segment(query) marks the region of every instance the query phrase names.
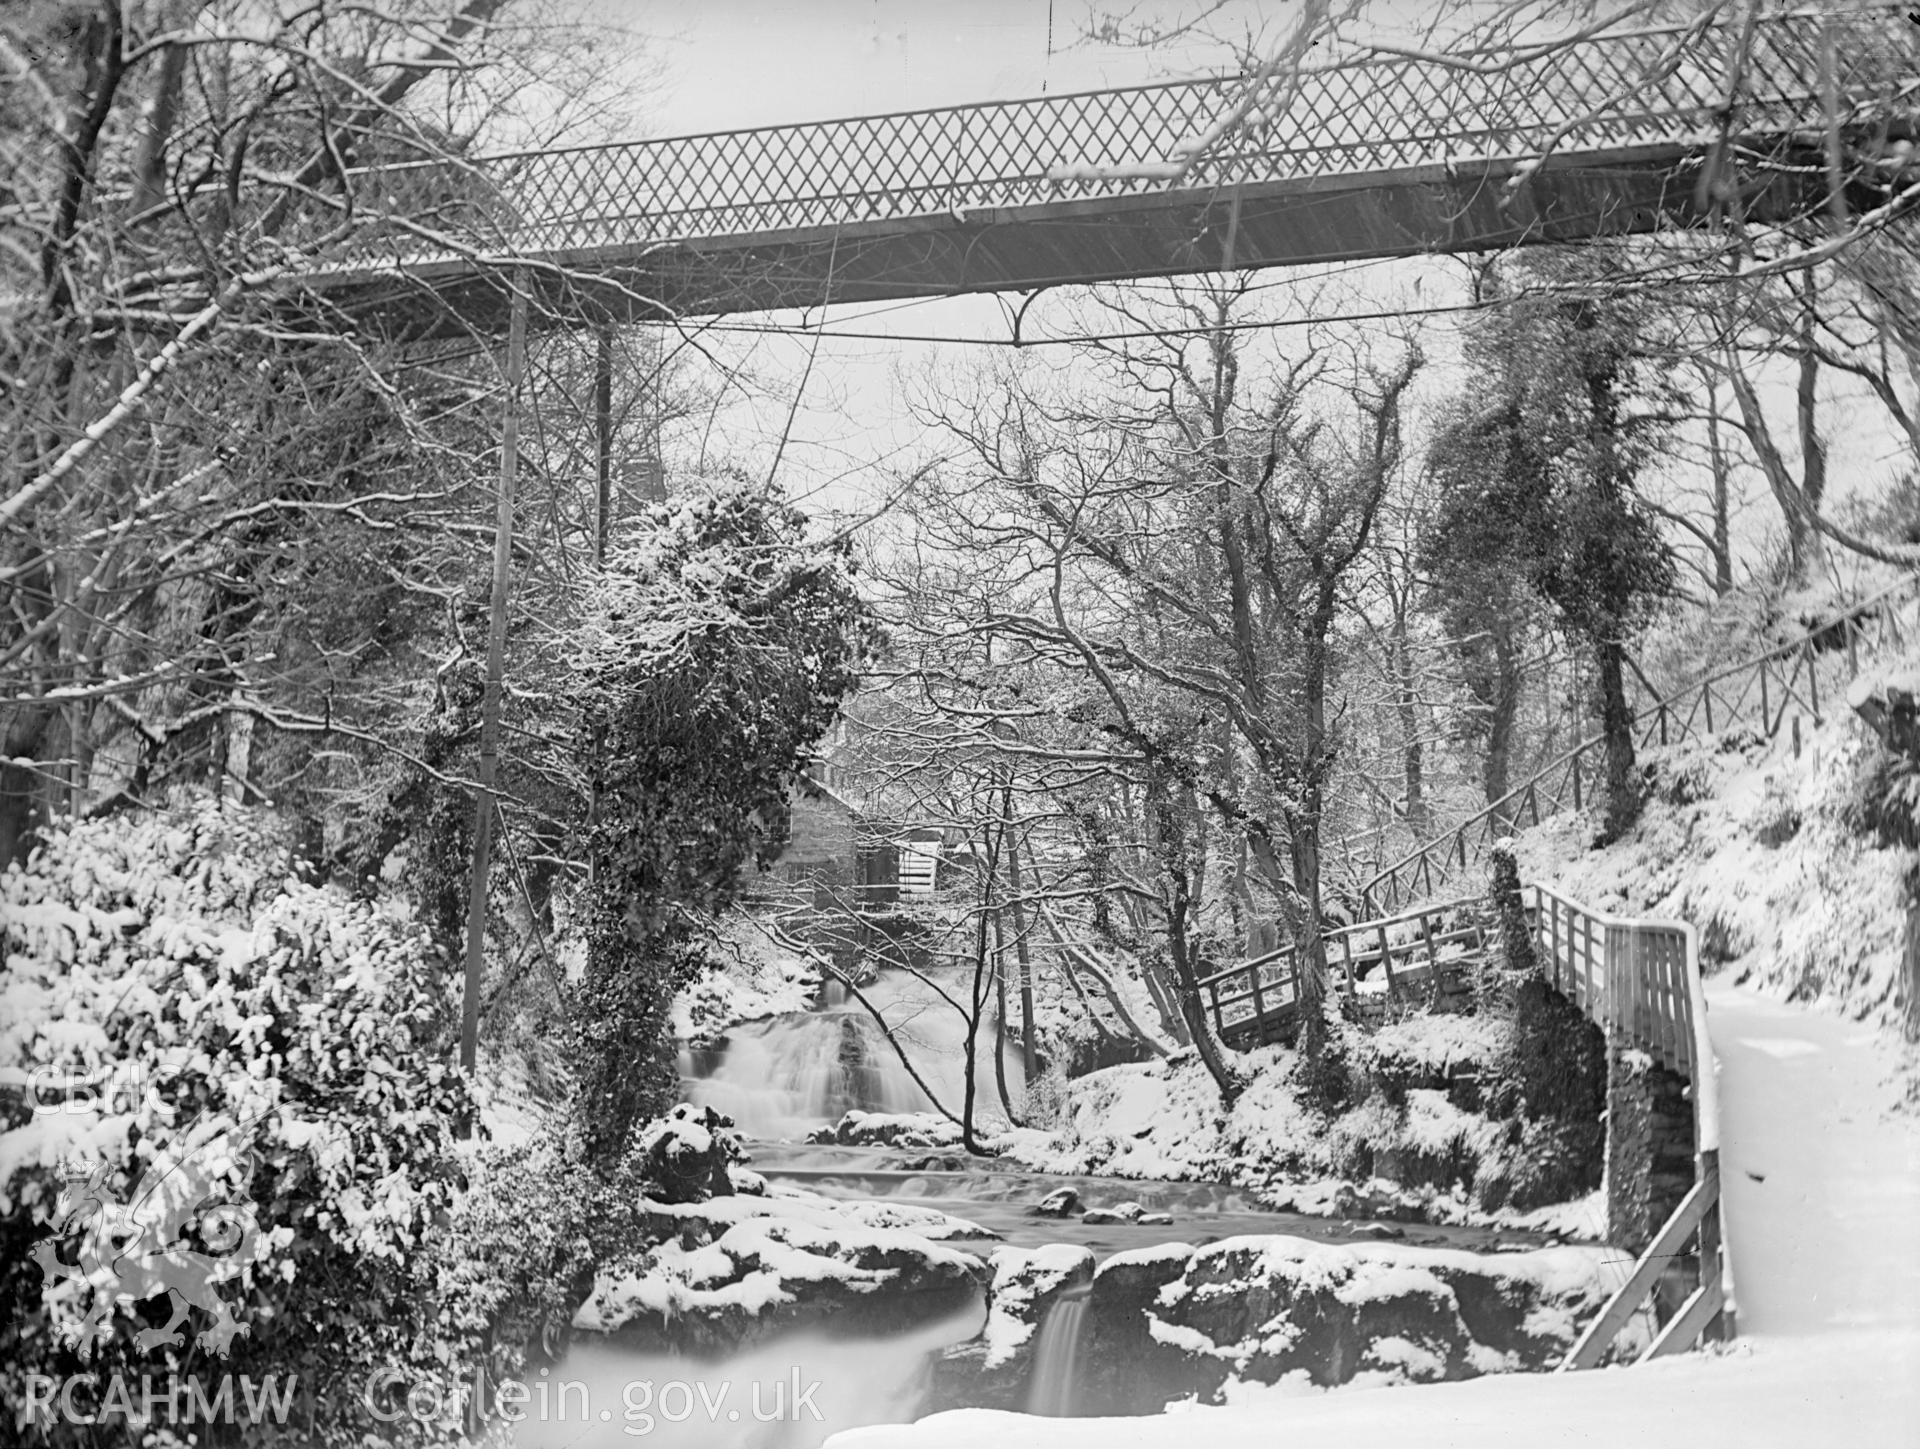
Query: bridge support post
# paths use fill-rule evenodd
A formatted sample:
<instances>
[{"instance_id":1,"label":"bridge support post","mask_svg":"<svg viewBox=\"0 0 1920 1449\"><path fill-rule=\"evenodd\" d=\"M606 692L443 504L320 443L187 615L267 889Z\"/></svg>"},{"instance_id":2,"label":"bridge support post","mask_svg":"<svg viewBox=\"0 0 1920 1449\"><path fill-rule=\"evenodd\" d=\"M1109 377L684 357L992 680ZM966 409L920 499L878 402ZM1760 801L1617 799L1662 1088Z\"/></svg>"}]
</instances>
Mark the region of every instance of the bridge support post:
<instances>
[{"instance_id":1,"label":"bridge support post","mask_svg":"<svg viewBox=\"0 0 1920 1449\"><path fill-rule=\"evenodd\" d=\"M527 320L527 285L523 271L512 273L511 323L503 374L504 394L487 659L480 734L473 846L469 888L460 1051L461 1069L471 1074L476 1067L479 1006L484 968L484 942L500 731L500 710L511 579L511 558L518 451L518 396L525 364Z\"/></svg>"},{"instance_id":2,"label":"bridge support post","mask_svg":"<svg viewBox=\"0 0 1920 1449\"><path fill-rule=\"evenodd\" d=\"M610 525L611 490L610 479L612 432L611 393L613 350L613 328L609 323L597 331L594 397L596 456L596 504L594 546L595 564L603 564Z\"/></svg>"}]
</instances>

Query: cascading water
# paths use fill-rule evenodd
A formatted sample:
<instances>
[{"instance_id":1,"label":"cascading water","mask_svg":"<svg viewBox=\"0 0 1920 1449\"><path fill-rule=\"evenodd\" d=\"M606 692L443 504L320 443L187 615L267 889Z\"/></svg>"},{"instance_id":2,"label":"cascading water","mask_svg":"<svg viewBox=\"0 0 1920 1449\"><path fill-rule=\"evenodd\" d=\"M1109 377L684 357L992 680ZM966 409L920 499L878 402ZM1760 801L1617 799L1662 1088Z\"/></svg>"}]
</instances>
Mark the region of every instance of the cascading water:
<instances>
[{"instance_id":1,"label":"cascading water","mask_svg":"<svg viewBox=\"0 0 1920 1449\"><path fill-rule=\"evenodd\" d=\"M878 1026L862 1010L845 1008L772 1018L744 1024L729 1032L726 1048L710 1075L687 1083L689 1100L724 1111L748 1136L773 1139L801 1136L805 1130L857 1108L873 1111L914 1112L931 1105L888 1048Z\"/></svg>"},{"instance_id":2,"label":"cascading water","mask_svg":"<svg viewBox=\"0 0 1920 1449\"><path fill-rule=\"evenodd\" d=\"M709 1065L683 1055L682 1069L688 1100L727 1113L748 1137L793 1140L853 1109L892 1113L931 1111L935 1105L914 1079L915 1072L950 1112L960 1110L965 1079L966 1018L929 982L907 972L884 972L861 992L887 1022L885 1028L837 983L828 983L821 1008L741 1024L728 1032L724 1049ZM998 1111L991 1023L982 1023L976 1048L975 1081L976 1109L982 1117ZM1017 1107L1024 1089L1017 1051L1002 1054L1009 1091ZM913 1072L906 1069L893 1042L912 1060Z\"/></svg>"},{"instance_id":3,"label":"cascading water","mask_svg":"<svg viewBox=\"0 0 1920 1449\"><path fill-rule=\"evenodd\" d=\"M1042 1324L1029 1379L1026 1412L1037 1416L1068 1417L1074 1413L1080 1354L1084 1338L1091 1288L1079 1287L1066 1291L1050 1308Z\"/></svg>"}]
</instances>

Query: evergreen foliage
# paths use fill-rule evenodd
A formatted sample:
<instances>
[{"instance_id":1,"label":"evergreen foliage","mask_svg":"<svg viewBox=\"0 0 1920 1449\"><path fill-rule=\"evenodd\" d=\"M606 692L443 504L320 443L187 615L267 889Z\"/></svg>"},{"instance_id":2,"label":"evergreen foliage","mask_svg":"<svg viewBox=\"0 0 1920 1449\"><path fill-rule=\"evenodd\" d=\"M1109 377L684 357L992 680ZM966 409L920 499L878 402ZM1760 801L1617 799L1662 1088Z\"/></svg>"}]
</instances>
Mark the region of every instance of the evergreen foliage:
<instances>
[{"instance_id":1,"label":"evergreen foliage","mask_svg":"<svg viewBox=\"0 0 1920 1449\"><path fill-rule=\"evenodd\" d=\"M450 1390L459 1368L439 1317L438 1255L463 1179L449 1127L472 1110L462 1077L444 1061L450 1003L419 934L338 891L301 882L286 844L262 813L185 796L170 809L53 829L29 861L0 875L0 1067L20 1091L0 1133L0 1233L7 1247L0 1275L0 1384L10 1405L22 1403L25 1374L161 1375L214 1388L221 1374L296 1376L302 1402L283 1442L361 1442L368 1428L361 1389L377 1369ZM74 1277L46 1281L28 1252L47 1240L64 1166L75 1160L106 1163L108 1192L127 1205L194 1150L224 1196L251 1209L263 1251L219 1290L246 1329L222 1362L194 1344L207 1319L196 1311L182 1346L141 1350L134 1336L164 1316L164 1298L113 1311L89 1357L61 1343L101 1291ZM135 1090L103 1088L63 1105L46 1087L70 1072ZM52 1426L50 1444L117 1442L127 1424L111 1418L105 1438L65 1421ZM272 1445L276 1431L256 1425L245 1442Z\"/></svg>"},{"instance_id":2,"label":"evergreen foliage","mask_svg":"<svg viewBox=\"0 0 1920 1449\"><path fill-rule=\"evenodd\" d=\"M1624 676L1627 641L1677 585L1673 554L1635 484L1671 427L1673 390L1638 343L1647 305L1606 287L1617 261L1605 250L1588 249L1528 259L1493 281L1507 304L1484 312L1466 347L1471 376L1433 447L1430 463L1444 491L1426 554L1445 606L1472 624L1490 609L1506 618L1520 603L1509 583L1488 588L1490 579L1519 579L1550 608L1560 629L1592 652L1599 678L1600 714L1609 749L1604 838L1616 838L1631 825L1640 805ZM1553 292L1529 295L1529 285L1552 286Z\"/></svg>"},{"instance_id":3,"label":"evergreen foliage","mask_svg":"<svg viewBox=\"0 0 1920 1449\"><path fill-rule=\"evenodd\" d=\"M706 962L700 920L734 898L744 868L769 863L780 845L768 831L806 762L808 750L830 727L872 641L845 540L808 541L805 515L762 488L724 482L654 510L636 542L611 560L592 601L577 673L584 720L579 738L597 804L590 830L586 969L575 1010L581 1066L579 1105L589 1153L603 1163L620 1157L636 1124L670 1106L676 1083L665 1032L670 999Z\"/></svg>"}]
</instances>

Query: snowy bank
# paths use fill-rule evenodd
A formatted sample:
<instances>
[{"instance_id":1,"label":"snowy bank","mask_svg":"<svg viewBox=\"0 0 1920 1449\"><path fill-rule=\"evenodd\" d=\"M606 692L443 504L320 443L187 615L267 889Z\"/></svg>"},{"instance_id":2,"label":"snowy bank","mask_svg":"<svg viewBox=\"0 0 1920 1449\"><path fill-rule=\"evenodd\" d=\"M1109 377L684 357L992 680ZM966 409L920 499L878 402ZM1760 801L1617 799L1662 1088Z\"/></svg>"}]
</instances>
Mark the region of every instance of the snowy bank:
<instances>
[{"instance_id":1,"label":"snowy bank","mask_svg":"<svg viewBox=\"0 0 1920 1449\"><path fill-rule=\"evenodd\" d=\"M1214 1182L1255 1189L1273 1208L1315 1215L1539 1227L1555 1233L1592 1226L1592 1213L1570 1207L1542 1216L1533 1202L1526 1212L1480 1210L1472 1195L1484 1165L1495 1165L1510 1148L1514 1125L1481 1111L1485 1086L1498 1073L1510 1026L1502 1019L1430 1013L1351 1037L1354 1101L1332 1114L1303 1102L1294 1052L1265 1047L1239 1058L1249 1082L1230 1107L1223 1107L1213 1082L1197 1061L1185 1056L1108 1068L1069 1082L1059 1130L1015 1129L995 1141L1004 1157L1048 1173Z\"/></svg>"},{"instance_id":2,"label":"snowy bank","mask_svg":"<svg viewBox=\"0 0 1920 1449\"><path fill-rule=\"evenodd\" d=\"M1561 889L1595 910L1687 919L1700 928L1704 970L1791 1001L1809 1001L1882 1026L1895 1024L1905 911L1902 878L1913 857L1905 848L1881 845L1858 821L1877 746L1867 728L1850 714L1840 712L1803 732L1798 758L1788 737L1764 742L1747 730L1643 753L1652 789L1639 822L1623 839L1603 849L1589 849L1596 821L1582 813L1555 817L1519 836L1517 848L1523 879Z\"/></svg>"},{"instance_id":3,"label":"snowy bank","mask_svg":"<svg viewBox=\"0 0 1920 1449\"><path fill-rule=\"evenodd\" d=\"M765 1196L740 1194L681 1204L643 1200L640 1207L657 1242L636 1261L602 1265L592 1294L574 1316L574 1328L609 1336L626 1347L708 1354L730 1352L801 1324L817 1323L857 1308L857 1326L862 1333L881 1334L945 1318L977 1299L988 1272L979 1257L935 1243L934 1237L981 1236L979 1228L931 1209L889 1204L843 1204L787 1189Z\"/></svg>"}]
</instances>

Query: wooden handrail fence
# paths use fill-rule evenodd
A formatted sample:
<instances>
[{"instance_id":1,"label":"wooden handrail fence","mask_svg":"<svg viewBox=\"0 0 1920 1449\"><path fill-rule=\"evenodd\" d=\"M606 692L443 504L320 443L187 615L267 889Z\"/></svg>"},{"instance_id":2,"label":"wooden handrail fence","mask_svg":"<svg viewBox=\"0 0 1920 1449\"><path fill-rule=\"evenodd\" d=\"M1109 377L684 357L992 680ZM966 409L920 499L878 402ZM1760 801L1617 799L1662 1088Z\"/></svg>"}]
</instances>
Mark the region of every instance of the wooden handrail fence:
<instances>
[{"instance_id":1,"label":"wooden handrail fence","mask_svg":"<svg viewBox=\"0 0 1920 1449\"><path fill-rule=\"evenodd\" d=\"M1623 1327L1648 1308L1669 1268L1693 1242L1698 1269L1694 1289L1639 1356L1642 1360L1688 1349L1703 1338L1730 1339L1735 1331L1731 1270L1725 1246L1720 1189L1717 1089L1700 975L1698 930L1682 921L1617 917L1593 911L1543 886L1529 886L1524 893L1540 971L1553 986L1607 1034L1611 1048L1636 1050L1689 1081L1693 1120L1695 1183L1639 1257L1628 1276L1558 1366L1565 1371L1599 1365ZM1433 1006L1450 962L1463 972L1483 957L1494 931L1489 900L1475 896L1333 929L1325 934L1331 988L1357 1004L1368 989L1382 1002ZM1219 1034L1245 1045L1277 1039L1291 1023L1299 998L1297 952L1290 945L1203 978L1199 983Z\"/></svg>"},{"instance_id":2,"label":"wooden handrail fence","mask_svg":"<svg viewBox=\"0 0 1920 1449\"><path fill-rule=\"evenodd\" d=\"M1730 1340L1735 1330L1731 1267L1725 1247L1720 1180L1717 1088L1699 968L1698 932L1683 921L1617 917L1594 912L1545 887L1527 887L1538 961L1547 978L1616 1044L1636 1049L1689 1080L1695 1144L1695 1183L1640 1256L1628 1276L1561 1362L1562 1371L1597 1366L1622 1328L1647 1306L1665 1272L1692 1239L1696 1244L1697 1280L1692 1292L1639 1356L1641 1361L1690 1348L1703 1337Z\"/></svg>"},{"instance_id":3,"label":"wooden handrail fence","mask_svg":"<svg viewBox=\"0 0 1920 1449\"><path fill-rule=\"evenodd\" d=\"M1423 1007L1462 989L1456 975L1479 958L1492 934L1487 900L1477 897L1432 904L1391 917L1335 927L1324 934L1333 987L1362 1008ZM1220 1036L1262 1042L1279 1039L1291 1022L1299 994L1297 951L1292 943L1205 977L1198 982Z\"/></svg>"},{"instance_id":4,"label":"wooden handrail fence","mask_svg":"<svg viewBox=\"0 0 1920 1449\"><path fill-rule=\"evenodd\" d=\"M1896 605L1906 602L1919 581L1909 577L1873 595L1838 616L1758 656L1730 665L1642 707L1635 715L1636 739L1641 748L1708 737L1737 725L1757 727L1769 739L1804 716L1816 724L1823 720L1823 704L1844 696L1844 685L1858 673L1861 654L1886 641L1904 642ZM1568 807L1584 808L1589 782L1599 779L1605 736L1594 734L1554 758L1501 798L1372 875L1361 887L1362 914L1391 913L1444 888L1485 858L1494 843L1521 826L1539 823Z\"/></svg>"}]
</instances>

